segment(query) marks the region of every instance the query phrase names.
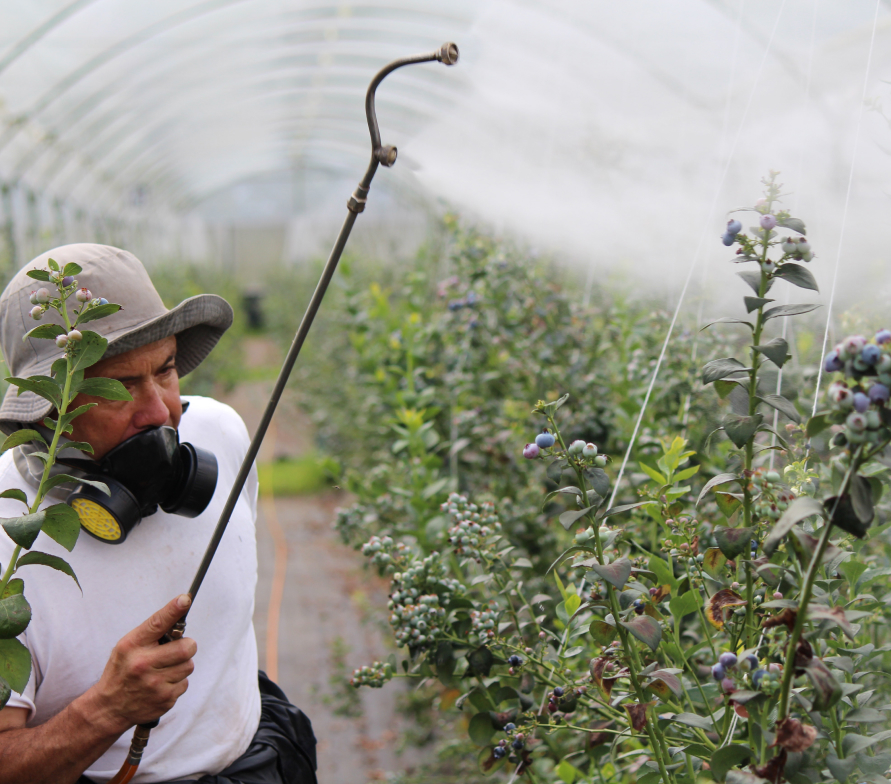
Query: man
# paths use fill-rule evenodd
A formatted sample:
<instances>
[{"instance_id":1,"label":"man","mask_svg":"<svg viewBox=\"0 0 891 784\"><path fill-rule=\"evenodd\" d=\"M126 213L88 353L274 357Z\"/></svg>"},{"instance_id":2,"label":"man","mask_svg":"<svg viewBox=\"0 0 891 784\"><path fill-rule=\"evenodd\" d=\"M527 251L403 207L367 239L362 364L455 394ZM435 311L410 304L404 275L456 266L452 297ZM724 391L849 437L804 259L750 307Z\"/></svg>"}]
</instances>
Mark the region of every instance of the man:
<instances>
[{"instance_id":1,"label":"man","mask_svg":"<svg viewBox=\"0 0 891 784\"><path fill-rule=\"evenodd\" d=\"M26 271L47 268L47 258L82 266L77 285L124 307L116 314L88 325L110 341L105 356L86 375L119 379L133 397L129 402L79 396L73 405L99 404L75 420L71 440L90 442L97 460L125 440L153 427L177 427L181 440L214 453L220 470L216 490L206 510L193 519L159 511L142 520L120 544L111 545L83 533L70 554L41 532L32 549L64 557L75 570L84 595L65 574L44 567L21 571L34 618L20 639L29 647L34 665L25 693L14 694L0 714L0 784L80 784L109 781L125 761L134 725L159 719L133 782L296 783L315 782L315 742L308 721L262 673L258 689L257 654L252 619L257 570L255 535L257 480L253 470L188 620L188 637L160 646L158 641L189 608L189 597L181 594L190 584L250 441L243 422L231 408L205 397L179 398L179 378L202 362L232 322L232 308L214 294L191 297L168 312L138 259L126 251L102 245L82 244L60 247L35 259L15 276L0 298L0 345L11 376L45 375L60 353L52 341L22 339L31 326L29 292L37 287ZM27 444L0 456L0 491L17 487L33 500L43 466ZM40 397L10 388L0 408L0 426L6 433L23 426L39 428L52 407ZM0 563L8 565L14 544L0 532ZM0 498L0 517L14 517L22 512L12 501ZM45 505L65 500L73 485L52 490Z\"/></svg>"}]
</instances>

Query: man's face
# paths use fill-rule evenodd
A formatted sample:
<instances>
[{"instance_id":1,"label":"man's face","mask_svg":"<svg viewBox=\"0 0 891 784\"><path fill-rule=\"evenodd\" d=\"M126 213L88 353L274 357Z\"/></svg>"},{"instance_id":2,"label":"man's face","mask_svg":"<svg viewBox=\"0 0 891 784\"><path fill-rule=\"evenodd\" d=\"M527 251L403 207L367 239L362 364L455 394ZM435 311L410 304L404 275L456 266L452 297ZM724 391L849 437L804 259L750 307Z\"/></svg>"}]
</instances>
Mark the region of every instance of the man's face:
<instances>
[{"instance_id":1,"label":"man's face","mask_svg":"<svg viewBox=\"0 0 891 784\"><path fill-rule=\"evenodd\" d=\"M99 459L118 444L150 427L167 425L177 429L182 413L178 375L175 367L176 339L172 336L125 353L102 360L86 370L85 377L104 377L119 380L133 397L133 401L114 401L86 395L78 395L68 409L88 403L98 404L74 420L72 440L89 442L94 448L94 459Z\"/></svg>"}]
</instances>

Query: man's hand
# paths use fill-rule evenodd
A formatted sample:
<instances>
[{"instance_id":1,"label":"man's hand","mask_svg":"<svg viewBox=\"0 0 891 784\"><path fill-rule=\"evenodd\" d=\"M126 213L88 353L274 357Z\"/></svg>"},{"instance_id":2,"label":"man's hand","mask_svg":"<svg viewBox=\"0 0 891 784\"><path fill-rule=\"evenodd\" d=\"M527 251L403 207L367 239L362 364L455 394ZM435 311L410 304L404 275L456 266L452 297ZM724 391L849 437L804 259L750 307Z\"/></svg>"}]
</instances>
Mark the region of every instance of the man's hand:
<instances>
[{"instance_id":1,"label":"man's hand","mask_svg":"<svg viewBox=\"0 0 891 784\"><path fill-rule=\"evenodd\" d=\"M197 650L197 642L187 637L159 646L159 641L187 611L191 601L189 595L180 595L122 638L114 648L99 681L91 691L107 722L109 731L120 734L133 725L153 721L169 711L188 686L187 679L194 669L193 658Z\"/></svg>"},{"instance_id":2,"label":"man's hand","mask_svg":"<svg viewBox=\"0 0 891 784\"><path fill-rule=\"evenodd\" d=\"M159 646L159 641L185 613L192 601L186 594L175 599L121 639L114 648L99 682L46 722L33 728L24 727L28 712L23 709L3 709L0 724L0 783L5 784L75 784L81 774L133 725L157 719L169 710L187 689L187 679L194 668L192 659L197 649L196 641L185 638Z\"/></svg>"}]
</instances>

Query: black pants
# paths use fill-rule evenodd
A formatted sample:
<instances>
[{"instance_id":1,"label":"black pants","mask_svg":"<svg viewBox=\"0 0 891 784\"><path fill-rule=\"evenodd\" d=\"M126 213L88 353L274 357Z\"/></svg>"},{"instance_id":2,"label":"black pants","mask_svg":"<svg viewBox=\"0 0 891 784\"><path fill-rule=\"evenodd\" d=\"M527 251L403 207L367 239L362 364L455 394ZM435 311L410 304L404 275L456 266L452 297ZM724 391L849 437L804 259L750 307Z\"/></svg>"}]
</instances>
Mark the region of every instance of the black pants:
<instances>
[{"instance_id":1,"label":"black pants","mask_svg":"<svg viewBox=\"0 0 891 784\"><path fill-rule=\"evenodd\" d=\"M279 687L260 670L259 675L259 685L261 697L261 716L258 729L247 751L227 768L218 774L202 776L197 782L175 781L166 784L317 784L316 771L316 742L310 721L303 712L290 703ZM88 777L81 777L77 784L94 784Z\"/></svg>"}]
</instances>

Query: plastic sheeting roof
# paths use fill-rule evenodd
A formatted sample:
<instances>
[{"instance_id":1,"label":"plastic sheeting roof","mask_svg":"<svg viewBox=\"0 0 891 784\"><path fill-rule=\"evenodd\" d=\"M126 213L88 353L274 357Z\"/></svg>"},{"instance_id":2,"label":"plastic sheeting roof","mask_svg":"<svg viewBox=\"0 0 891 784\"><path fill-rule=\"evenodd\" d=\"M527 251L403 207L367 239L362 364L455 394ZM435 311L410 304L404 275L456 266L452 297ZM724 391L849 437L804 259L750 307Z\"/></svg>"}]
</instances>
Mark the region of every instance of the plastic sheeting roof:
<instances>
[{"instance_id":1,"label":"plastic sheeting roof","mask_svg":"<svg viewBox=\"0 0 891 784\"><path fill-rule=\"evenodd\" d=\"M887 0L695 0L615 2L608 0L466 0L321 3L304 0L4 0L0 48L0 181L128 220L147 213L229 222L284 222L323 204L339 211L369 158L362 97L373 73L389 60L457 41L463 57L455 69L432 64L408 68L389 77L377 94L383 140L401 148L395 169L379 173L373 189L441 200L546 246L614 261L650 254L659 240L678 248L663 262L680 270L698 246L695 239L718 210L752 201L767 168L782 169L799 211L828 224L826 243L836 238L855 144L859 144L853 211L867 222L887 213L891 129L879 109L891 99L891 2Z\"/></svg>"}]
</instances>

